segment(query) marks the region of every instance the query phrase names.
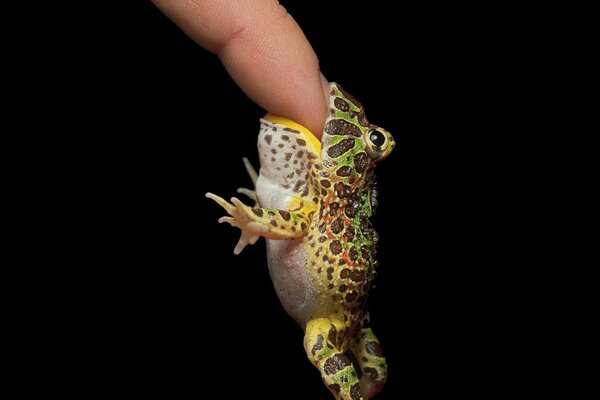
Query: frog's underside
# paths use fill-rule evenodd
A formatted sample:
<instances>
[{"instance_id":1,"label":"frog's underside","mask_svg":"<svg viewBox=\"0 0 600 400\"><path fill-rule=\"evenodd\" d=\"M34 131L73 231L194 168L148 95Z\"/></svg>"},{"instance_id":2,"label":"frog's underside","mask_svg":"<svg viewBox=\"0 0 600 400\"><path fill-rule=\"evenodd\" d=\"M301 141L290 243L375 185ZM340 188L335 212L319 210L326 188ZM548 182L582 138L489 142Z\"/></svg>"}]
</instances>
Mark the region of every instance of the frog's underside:
<instances>
[{"instance_id":1,"label":"frog's underside","mask_svg":"<svg viewBox=\"0 0 600 400\"><path fill-rule=\"evenodd\" d=\"M368 324L368 316L364 307L375 272L377 235L369 220L376 206L374 163L386 157L394 146L393 138L387 131L369 123L360 104L337 84L331 84L329 111L321 143L305 128L287 119L270 115L261 120L258 148L261 165L259 178L246 162L257 191L239 190L258 201L253 208L244 205L234 197L231 204L215 195L207 194L225 208L230 216L219 219L242 229L242 236L234 252L238 253L248 244L252 244L261 236L266 237L268 264L274 286L284 308L305 330L305 349L310 360L320 371L326 385L337 399L369 399L381 389L387 377L386 366L379 343Z\"/></svg>"},{"instance_id":2,"label":"frog's underside","mask_svg":"<svg viewBox=\"0 0 600 400\"><path fill-rule=\"evenodd\" d=\"M365 274L355 274L359 271L366 271L369 260L351 262L350 255L362 256L359 246L350 246L349 238L357 239L356 230L348 214L355 214L355 204L369 209L368 196L361 196L362 192L371 192L372 177L366 183L366 187L353 196L350 185L340 186L343 198L338 198L329 178L331 174L319 162L319 148L305 139L306 135L290 127L285 134L274 135L283 126L268 120L274 118L267 116L261 123L258 144L261 163L260 174L256 183L256 194L261 207L283 210L292 210L299 208L298 212L307 216L311 213L305 235L287 240L266 239L268 263L272 280L281 302L288 313L304 328L309 321L318 318L328 318L335 315L344 321L345 310L347 320L351 318L350 309L344 310L345 297L352 293L356 293L356 299L367 292L370 281ZM366 241L362 252L367 257L373 255L375 240ZM344 289L345 295L338 289L344 282L352 286L353 290ZM342 266L346 266L347 278L340 277ZM334 255L331 250L333 240L337 240L332 247L342 249ZM360 279L355 282L350 277L349 271L355 272L352 276ZM356 307L354 311L360 315L363 307ZM334 232L331 225L334 220L339 220L334 226ZM357 320L361 320L363 316L357 315ZM327 190L325 197L321 190ZM344 207L350 208L345 212ZM309 191L303 195L302 191Z\"/></svg>"}]
</instances>

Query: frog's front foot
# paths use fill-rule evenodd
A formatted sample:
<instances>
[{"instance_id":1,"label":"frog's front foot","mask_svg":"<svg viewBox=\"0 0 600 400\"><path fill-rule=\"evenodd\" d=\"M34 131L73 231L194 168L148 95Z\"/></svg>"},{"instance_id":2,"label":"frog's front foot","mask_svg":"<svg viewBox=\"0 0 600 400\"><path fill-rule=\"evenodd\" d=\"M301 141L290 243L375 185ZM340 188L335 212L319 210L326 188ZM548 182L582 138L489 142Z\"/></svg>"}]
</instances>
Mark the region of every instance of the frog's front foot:
<instances>
[{"instance_id":1,"label":"frog's front foot","mask_svg":"<svg viewBox=\"0 0 600 400\"><path fill-rule=\"evenodd\" d=\"M226 222L233 226L241 229L241 236L234 250L234 254L238 254L249 244L254 244L262 234L268 231L268 227L258 222L253 221L251 215L252 209L245 205L238 199L234 197L231 198L231 203L216 195L211 193L206 193L206 197L212 199L226 210L229 215L219 218L220 223Z\"/></svg>"}]
</instances>

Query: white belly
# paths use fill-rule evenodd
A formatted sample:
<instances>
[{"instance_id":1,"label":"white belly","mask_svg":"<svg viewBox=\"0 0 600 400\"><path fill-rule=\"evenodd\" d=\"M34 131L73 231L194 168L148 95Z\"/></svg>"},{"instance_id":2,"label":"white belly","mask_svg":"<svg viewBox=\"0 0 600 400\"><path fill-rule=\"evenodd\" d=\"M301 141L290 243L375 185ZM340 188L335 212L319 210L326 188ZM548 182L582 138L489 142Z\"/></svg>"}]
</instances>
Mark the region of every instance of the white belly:
<instances>
[{"instance_id":1,"label":"white belly","mask_svg":"<svg viewBox=\"0 0 600 400\"><path fill-rule=\"evenodd\" d=\"M290 211L290 202L302 192L298 185L306 185L306 178L295 170L307 168L310 159L307 154L311 152L314 160L318 152L310 140L305 140L304 136L296 136L299 132L291 133L283 126L262 119L259 137L257 142L261 164L260 172L256 185L256 193L261 207ZM303 327L313 316L313 312L316 308L316 298L317 294L313 282L313 278L307 267L307 256L303 244L304 236L297 239L266 240L269 270L277 294L285 310ZM302 152L295 146L300 143L295 139L303 140Z\"/></svg>"},{"instance_id":2,"label":"white belly","mask_svg":"<svg viewBox=\"0 0 600 400\"><path fill-rule=\"evenodd\" d=\"M311 276L308 271L307 264L307 258L303 243L304 237L296 239L273 240L266 239L267 257L270 275L277 294L286 312L303 327L313 316L316 300L316 293ZM286 210L293 196L281 190L267 178L262 170L257 182L257 193L259 201L262 207Z\"/></svg>"},{"instance_id":3,"label":"white belly","mask_svg":"<svg viewBox=\"0 0 600 400\"><path fill-rule=\"evenodd\" d=\"M295 319L301 326L305 326L308 320L313 317L316 300L316 291L306 265L306 254L303 248L302 239L295 240L267 240L267 255L270 274L277 294L283 306L289 315Z\"/></svg>"}]
</instances>

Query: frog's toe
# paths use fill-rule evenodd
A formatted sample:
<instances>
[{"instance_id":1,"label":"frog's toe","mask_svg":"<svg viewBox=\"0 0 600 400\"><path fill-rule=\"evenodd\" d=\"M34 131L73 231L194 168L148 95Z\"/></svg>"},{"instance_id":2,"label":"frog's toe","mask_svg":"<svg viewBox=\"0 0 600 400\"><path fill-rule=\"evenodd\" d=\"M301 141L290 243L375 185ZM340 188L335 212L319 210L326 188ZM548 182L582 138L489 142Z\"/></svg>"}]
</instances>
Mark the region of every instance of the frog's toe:
<instances>
[{"instance_id":1,"label":"frog's toe","mask_svg":"<svg viewBox=\"0 0 600 400\"><path fill-rule=\"evenodd\" d=\"M220 223L224 223L224 222L228 223L232 226L236 226L234 218L230 217L227 217L225 216L218 219L219 224Z\"/></svg>"},{"instance_id":2,"label":"frog's toe","mask_svg":"<svg viewBox=\"0 0 600 400\"><path fill-rule=\"evenodd\" d=\"M238 208L239 209L243 209L244 205L238 198L234 197L233 196L230 200L232 204Z\"/></svg>"},{"instance_id":3,"label":"frog's toe","mask_svg":"<svg viewBox=\"0 0 600 400\"><path fill-rule=\"evenodd\" d=\"M234 254L238 255L247 245L252 245L256 243L260 236L258 235L242 235L242 236L239 240L234 249Z\"/></svg>"},{"instance_id":4,"label":"frog's toe","mask_svg":"<svg viewBox=\"0 0 600 400\"><path fill-rule=\"evenodd\" d=\"M242 233L240 238L234 250L235 255L240 254L243 249L249 244L251 245L255 244L262 234L268 231L268 227L256 222L251 221L244 226L235 225L233 224L237 221L233 221L232 225L240 227L242 229ZM222 218L228 218L227 216ZM229 222L229 220L226 221Z\"/></svg>"},{"instance_id":5,"label":"frog's toe","mask_svg":"<svg viewBox=\"0 0 600 400\"><path fill-rule=\"evenodd\" d=\"M258 179L258 174L254 168L252 166L248 158L244 157L243 158L243 162L247 172L249 175L252 181L253 185L256 185L257 177Z\"/></svg>"},{"instance_id":6,"label":"frog's toe","mask_svg":"<svg viewBox=\"0 0 600 400\"><path fill-rule=\"evenodd\" d=\"M245 188L239 188L238 187L237 192L243 194L247 196L251 199L255 201L255 207L259 204L257 198L256 192L253 190L252 190Z\"/></svg>"},{"instance_id":7,"label":"frog's toe","mask_svg":"<svg viewBox=\"0 0 600 400\"><path fill-rule=\"evenodd\" d=\"M257 241L260 236L258 235L250 235L242 234L241 238L239 240L234 249L234 254L238 255L248 244L253 245Z\"/></svg>"},{"instance_id":8,"label":"frog's toe","mask_svg":"<svg viewBox=\"0 0 600 400\"><path fill-rule=\"evenodd\" d=\"M240 239L234 249L234 254L239 255L241 252L248 244Z\"/></svg>"},{"instance_id":9,"label":"frog's toe","mask_svg":"<svg viewBox=\"0 0 600 400\"><path fill-rule=\"evenodd\" d=\"M206 197L214 201L222 207L231 215L231 212L237 207L235 207L219 196L209 192L205 194Z\"/></svg>"}]
</instances>

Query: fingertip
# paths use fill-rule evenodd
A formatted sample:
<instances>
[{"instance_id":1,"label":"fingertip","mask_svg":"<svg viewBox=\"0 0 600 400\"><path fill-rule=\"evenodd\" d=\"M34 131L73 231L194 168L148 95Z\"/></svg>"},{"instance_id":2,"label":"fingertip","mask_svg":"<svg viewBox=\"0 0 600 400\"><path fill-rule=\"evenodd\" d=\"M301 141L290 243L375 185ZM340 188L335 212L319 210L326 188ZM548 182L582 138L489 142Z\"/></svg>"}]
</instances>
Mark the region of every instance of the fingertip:
<instances>
[{"instance_id":1,"label":"fingertip","mask_svg":"<svg viewBox=\"0 0 600 400\"><path fill-rule=\"evenodd\" d=\"M321 85L322 87L325 101L327 104L327 100L329 97L330 83L321 72L320 74Z\"/></svg>"},{"instance_id":2,"label":"fingertip","mask_svg":"<svg viewBox=\"0 0 600 400\"><path fill-rule=\"evenodd\" d=\"M316 131L312 131L318 139L321 140L327 114L328 108L328 103L330 87L330 83L321 72L320 77L321 87L323 94L323 101L324 107L323 105L322 112L315 120L316 127Z\"/></svg>"},{"instance_id":3,"label":"fingertip","mask_svg":"<svg viewBox=\"0 0 600 400\"><path fill-rule=\"evenodd\" d=\"M319 80L311 83L309 91L309 85L305 84L306 92L306 97L311 96L311 100L302 104L298 104L299 108L295 110L291 110L289 114L291 119L306 127L314 135L320 140L323 135L323 129L327 115L329 92L329 82L322 73L319 73Z\"/></svg>"}]
</instances>

